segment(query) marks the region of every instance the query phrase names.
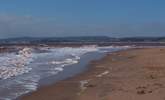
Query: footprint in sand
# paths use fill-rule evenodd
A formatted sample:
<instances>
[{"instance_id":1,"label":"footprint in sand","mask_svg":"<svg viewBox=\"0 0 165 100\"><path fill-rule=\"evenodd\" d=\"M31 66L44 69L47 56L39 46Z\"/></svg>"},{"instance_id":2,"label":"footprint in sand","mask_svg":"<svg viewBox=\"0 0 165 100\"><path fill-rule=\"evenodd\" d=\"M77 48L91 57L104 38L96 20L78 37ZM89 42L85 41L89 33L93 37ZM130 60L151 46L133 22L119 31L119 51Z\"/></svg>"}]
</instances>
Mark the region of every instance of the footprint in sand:
<instances>
[{"instance_id":1,"label":"footprint in sand","mask_svg":"<svg viewBox=\"0 0 165 100\"><path fill-rule=\"evenodd\" d=\"M145 86L140 86L136 88L137 92L137 94L142 95L150 93L152 93L157 90L163 88L164 88L163 84L159 83L153 83L155 84L150 84L149 86L149 84Z\"/></svg>"},{"instance_id":2,"label":"footprint in sand","mask_svg":"<svg viewBox=\"0 0 165 100\"><path fill-rule=\"evenodd\" d=\"M137 94L142 95L149 93L150 93L154 92L151 90L147 90L149 89L145 86L140 86L136 88L137 92Z\"/></svg>"}]
</instances>

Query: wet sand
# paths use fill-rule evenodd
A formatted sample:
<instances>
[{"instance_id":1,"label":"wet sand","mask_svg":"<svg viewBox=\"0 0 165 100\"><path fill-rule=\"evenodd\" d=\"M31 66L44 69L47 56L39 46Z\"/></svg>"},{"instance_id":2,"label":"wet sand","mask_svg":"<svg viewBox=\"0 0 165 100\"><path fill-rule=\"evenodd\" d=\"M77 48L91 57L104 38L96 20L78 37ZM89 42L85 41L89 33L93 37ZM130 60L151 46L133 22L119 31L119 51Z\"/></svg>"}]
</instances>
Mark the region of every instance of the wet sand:
<instances>
[{"instance_id":1,"label":"wet sand","mask_svg":"<svg viewBox=\"0 0 165 100\"><path fill-rule=\"evenodd\" d=\"M165 48L148 48L144 49L135 49L118 52L110 54L109 54L101 60L91 62L89 66L89 70L72 78L62 81L61 81L56 84L49 86L39 88L37 91L21 97L21 100L165 100Z\"/></svg>"}]
</instances>

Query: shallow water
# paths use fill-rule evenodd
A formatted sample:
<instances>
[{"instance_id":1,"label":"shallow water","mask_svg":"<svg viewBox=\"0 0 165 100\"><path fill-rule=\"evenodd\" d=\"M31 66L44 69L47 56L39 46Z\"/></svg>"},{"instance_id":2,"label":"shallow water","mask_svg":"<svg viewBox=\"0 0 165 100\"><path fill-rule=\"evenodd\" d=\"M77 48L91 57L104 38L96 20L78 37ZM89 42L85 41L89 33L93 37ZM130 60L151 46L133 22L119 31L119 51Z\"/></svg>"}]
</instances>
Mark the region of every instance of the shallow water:
<instances>
[{"instance_id":1,"label":"shallow water","mask_svg":"<svg viewBox=\"0 0 165 100\"><path fill-rule=\"evenodd\" d=\"M87 63L89 63L89 61L101 58L102 56L108 52L113 52L115 51L130 48L128 47L100 47L90 46L88 47L80 47L74 48L70 47L56 48L40 48L40 51L45 51L43 52L39 52L35 50L32 48L25 48L17 53L12 53L0 54L0 64L1 62L0 71L0 100L12 100L16 98L21 95L25 94L32 91L35 91L39 85L45 85L50 84L53 82L61 80L72 76L85 70L86 68Z\"/></svg>"}]
</instances>

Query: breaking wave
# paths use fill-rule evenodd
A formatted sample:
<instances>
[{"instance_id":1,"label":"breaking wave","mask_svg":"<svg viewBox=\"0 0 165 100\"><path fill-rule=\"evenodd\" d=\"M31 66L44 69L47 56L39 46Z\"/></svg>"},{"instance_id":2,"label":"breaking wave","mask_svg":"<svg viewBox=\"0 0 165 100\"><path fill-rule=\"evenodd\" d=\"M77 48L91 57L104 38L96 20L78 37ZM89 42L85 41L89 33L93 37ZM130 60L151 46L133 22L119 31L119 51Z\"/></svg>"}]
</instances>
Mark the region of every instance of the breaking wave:
<instances>
[{"instance_id":1,"label":"breaking wave","mask_svg":"<svg viewBox=\"0 0 165 100\"><path fill-rule=\"evenodd\" d=\"M39 48L39 51L34 49L35 48L24 48L16 53L14 53L0 54L0 64L1 62L0 71L0 100L11 100L23 94L36 90L38 85L39 80L46 78L49 76L55 75L63 71L65 68L67 66L79 63L79 61L82 56L83 55L87 53L94 52L103 52L101 53L107 52L111 52L123 49L126 49L130 47L115 47L111 46L107 47L87 46L84 46L82 47L77 47L73 48L73 47L45 48Z\"/></svg>"},{"instance_id":2,"label":"breaking wave","mask_svg":"<svg viewBox=\"0 0 165 100\"><path fill-rule=\"evenodd\" d=\"M7 57L2 57L0 58L1 60L0 74L0 78L2 79L6 79L11 77L14 76L20 75L24 73L28 73L31 69L31 68L26 66L32 61L32 57L31 50L30 48L24 48L24 49L19 51L17 55L9 54L5 56Z\"/></svg>"}]
</instances>

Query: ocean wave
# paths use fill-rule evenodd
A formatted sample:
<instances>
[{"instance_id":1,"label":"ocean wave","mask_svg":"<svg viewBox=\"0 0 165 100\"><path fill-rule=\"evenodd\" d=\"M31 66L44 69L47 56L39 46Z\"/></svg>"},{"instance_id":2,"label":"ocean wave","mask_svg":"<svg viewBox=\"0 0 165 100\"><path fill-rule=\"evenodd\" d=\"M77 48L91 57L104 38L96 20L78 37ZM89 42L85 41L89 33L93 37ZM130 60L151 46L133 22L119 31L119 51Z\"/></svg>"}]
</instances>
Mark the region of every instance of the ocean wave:
<instances>
[{"instance_id":1,"label":"ocean wave","mask_svg":"<svg viewBox=\"0 0 165 100\"><path fill-rule=\"evenodd\" d=\"M19 54L7 54L9 55L0 56L0 61L1 65L0 68L0 79L5 79L9 78L13 76L21 75L22 74L27 73L32 70L31 66L27 66L35 59L39 59L40 58L44 60L37 63L40 63L38 64L46 63L45 61L45 57L48 57L46 58L51 60L46 64L55 65L56 65L54 69L60 71L64 70L61 68L63 67L74 64L78 63L82 55L83 55L90 52L97 52L95 51L102 52L108 52L110 51L130 48L130 46L112 46L98 47L94 45L91 46L87 46L77 47L79 48L74 47L50 48L49 49L45 48L44 49L45 52L41 53L34 53L31 48L24 48L17 53ZM42 47L41 49L43 49ZM47 51L49 52L46 52Z\"/></svg>"},{"instance_id":2,"label":"ocean wave","mask_svg":"<svg viewBox=\"0 0 165 100\"><path fill-rule=\"evenodd\" d=\"M66 59L62 61L52 61L48 63L50 64L61 65L62 66L74 64L79 62L78 61L73 59L68 59L70 58Z\"/></svg>"},{"instance_id":3,"label":"ocean wave","mask_svg":"<svg viewBox=\"0 0 165 100\"><path fill-rule=\"evenodd\" d=\"M0 74L0 78L2 79L6 79L11 77L14 76L20 75L24 73L28 73L32 68L31 68L27 66L32 60L31 49L29 48L24 48L24 49L19 51L17 55L13 56L14 55L8 55L7 58L2 56L1 59Z\"/></svg>"},{"instance_id":4,"label":"ocean wave","mask_svg":"<svg viewBox=\"0 0 165 100\"><path fill-rule=\"evenodd\" d=\"M67 66L79 63L80 60L82 56L88 53L93 52L112 52L116 50L120 50L126 48L130 48L128 47L116 47L112 46L106 47L98 47L94 45L90 46L74 47L56 47L44 48L40 48L39 52L34 50L33 48L25 48L19 51L18 53L0 54L0 61L1 65L0 67L0 100L1 100L1 98L6 98L5 100L12 98L15 98L23 94L33 91L37 89L39 83L38 83L41 79L46 78L53 75L58 75L59 72L63 72ZM5 93L3 92L6 91L6 93L1 95L1 93ZM8 81L8 78L12 78L10 79Z\"/></svg>"}]
</instances>

